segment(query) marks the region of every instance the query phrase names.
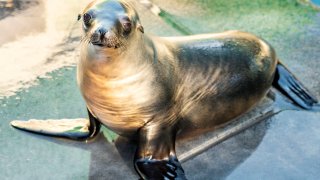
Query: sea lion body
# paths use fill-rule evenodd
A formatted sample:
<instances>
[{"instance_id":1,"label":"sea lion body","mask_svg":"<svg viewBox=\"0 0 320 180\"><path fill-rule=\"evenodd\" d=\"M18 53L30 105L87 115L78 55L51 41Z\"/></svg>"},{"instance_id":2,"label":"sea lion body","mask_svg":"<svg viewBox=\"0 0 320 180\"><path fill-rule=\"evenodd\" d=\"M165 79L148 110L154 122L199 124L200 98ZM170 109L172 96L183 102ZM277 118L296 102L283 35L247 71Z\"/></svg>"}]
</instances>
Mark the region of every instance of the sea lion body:
<instances>
[{"instance_id":1,"label":"sea lion body","mask_svg":"<svg viewBox=\"0 0 320 180\"><path fill-rule=\"evenodd\" d=\"M83 56L78 66L79 70L78 77L80 88L92 113L104 124L121 134L130 134L135 132L160 113L173 113L174 121L179 121L180 127L211 128L226 122L238 116L249 109L262 98L271 86L277 62L273 49L264 41L250 34L237 31L230 31L225 33L166 38L152 37L145 35L136 39L134 50L127 50L115 59L99 60L106 58L104 53L109 53L98 47L91 47L86 45L82 51L95 57ZM179 122L160 122L174 124ZM91 66L85 65L90 61Z\"/></svg>"},{"instance_id":2,"label":"sea lion body","mask_svg":"<svg viewBox=\"0 0 320 180\"><path fill-rule=\"evenodd\" d=\"M132 138L137 138L138 146L134 160L135 169L143 179L186 179L183 169L176 156L175 149L175 143L176 135L193 132L202 132L228 122L246 112L261 100L273 85L300 106L309 110L317 101L289 71L279 62L273 49L267 42L249 33L237 31L230 31L221 33L179 37L156 37L145 34L137 13L132 5L125 1L109 1L96 1L90 4L80 16L83 20L84 37L81 44L81 56L78 66L78 82L89 111L90 121L94 127L100 122L119 134ZM93 127L92 132L98 132Z\"/></svg>"},{"instance_id":3,"label":"sea lion body","mask_svg":"<svg viewBox=\"0 0 320 180\"><path fill-rule=\"evenodd\" d=\"M247 111L262 99L271 86L277 62L274 50L266 42L251 34L238 31L230 31L222 33L201 35L167 38L169 44L174 45L173 52L175 54L176 68L175 72L176 80L174 87L174 100L179 107L178 111L184 122L182 124L196 128L202 129L211 128L231 120Z\"/></svg>"}]
</instances>

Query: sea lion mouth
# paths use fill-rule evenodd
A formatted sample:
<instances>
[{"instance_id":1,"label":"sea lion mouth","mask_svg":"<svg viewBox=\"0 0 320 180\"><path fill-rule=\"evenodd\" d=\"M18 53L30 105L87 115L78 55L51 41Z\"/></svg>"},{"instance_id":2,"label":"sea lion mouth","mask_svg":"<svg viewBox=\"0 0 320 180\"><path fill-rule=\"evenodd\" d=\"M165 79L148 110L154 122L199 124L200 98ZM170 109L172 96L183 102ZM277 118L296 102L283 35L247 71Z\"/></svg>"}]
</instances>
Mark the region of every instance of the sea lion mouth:
<instances>
[{"instance_id":1,"label":"sea lion mouth","mask_svg":"<svg viewBox=\"0 0 320 180\"><path fill-rule=\"evenodd\" d=\"M119 48L119 45L115 44L117 45L110 44L108 43L96 42L91 42L92 45L97 46L103 48L103 47L106 48L110 48L111 50L111 48L115 49Z\"/></svg>"},{"instance_id":2,"label":"sea lion mouth","mask_svg":"<svg viewBox=\"0 0 320 180\"><path fill-rule=\"evenodd\" d=\"M103 47L105 45L103 43L91 42L92 44L96 46Z\"/></svg>"}]
</instances>

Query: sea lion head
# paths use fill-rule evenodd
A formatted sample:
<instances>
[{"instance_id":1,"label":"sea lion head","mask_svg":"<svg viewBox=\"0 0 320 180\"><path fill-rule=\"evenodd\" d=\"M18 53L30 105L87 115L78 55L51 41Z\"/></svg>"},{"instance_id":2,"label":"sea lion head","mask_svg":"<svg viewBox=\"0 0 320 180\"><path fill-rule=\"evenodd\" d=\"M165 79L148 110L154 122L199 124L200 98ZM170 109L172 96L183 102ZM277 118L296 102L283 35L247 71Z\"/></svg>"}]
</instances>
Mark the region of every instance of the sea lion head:
<instances>
[{"instance_id":1,"label":"sea lion head","mask_svg":"<svg viewBox=\"0 0 320 180\"><path fill-rule=\"evenodd\" d=\"M90 3L78 17L78 21L82 19L82 24L84 35L83 40L88 43L92 45L97 47L111 49L115 49L126 46L129 39L133 37L138 33L142 33L144 32L143 28L140 23L139 18L137 13L130 2L119 0L97 0Z\"/></svg>"}]
</instances>

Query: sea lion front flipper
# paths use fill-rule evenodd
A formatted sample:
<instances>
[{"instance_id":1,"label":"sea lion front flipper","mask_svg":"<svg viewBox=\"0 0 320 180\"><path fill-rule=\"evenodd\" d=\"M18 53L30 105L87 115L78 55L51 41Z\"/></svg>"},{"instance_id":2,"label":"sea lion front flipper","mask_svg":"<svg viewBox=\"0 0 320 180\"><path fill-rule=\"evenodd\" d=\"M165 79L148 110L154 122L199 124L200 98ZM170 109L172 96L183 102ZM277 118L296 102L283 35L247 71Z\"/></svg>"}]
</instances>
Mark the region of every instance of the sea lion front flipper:
<instances>
[{"instance_id":1,"label":"sea lion front flipper","mask_svg":"<svg viewBox=\"0 0 320 180\"><path fill-rule=\"evenodd\" d=\"M284 95L290 99L296 104L303 108L308 110L312 109L314 105L318 102L317 100L303 85L285 66L280 63L278 63L276 69L275 77L272 85Z\"/></svg>"},{"instance_id":2,"label":"sea lion front flipper","mask_svg":"<svg viewBox=\"0 0 320 180\"><path fill-rule=\"evenodd\" d=\"M100 123L88 110L89 116L89 120L84 118L70 119L63 119L55 120L51 119L43 120L39 120L33 119L26 121L15 120L10 123L13 127L23 130L28 131L35 133L46 135L65 137L72 139L86 139L94 137L99 131L100 127Z\"/></svg>"},{"instance_id":3,"label":"sea lion front flipper","mask_svg":"<svg viewBox=\"0 0 320 180\"><path fill-rule=\"evenodd\" d=\"M147 127L144 127L140 130L139 135L139 145L135 157L134 162L135 168L138 173L142 179L168 179L185 180L186 178L182 167L176 156L175 151L175 139L176 133L173 127L168 127L151 126Z\"/></svg>"}]
</instances>

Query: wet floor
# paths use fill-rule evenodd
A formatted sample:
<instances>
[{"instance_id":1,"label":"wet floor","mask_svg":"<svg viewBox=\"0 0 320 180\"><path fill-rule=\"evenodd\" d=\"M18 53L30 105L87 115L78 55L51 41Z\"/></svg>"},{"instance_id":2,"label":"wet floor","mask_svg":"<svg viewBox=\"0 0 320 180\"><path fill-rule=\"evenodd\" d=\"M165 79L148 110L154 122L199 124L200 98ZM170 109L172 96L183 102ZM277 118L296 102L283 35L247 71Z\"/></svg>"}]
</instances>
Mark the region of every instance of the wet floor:
<instances>
[{"instance_id":1,"label":"wet floor","mask_svg":"<svg viewBox=\"0 0 320 180\"><path fill-rule=\"evenodd\" d=\"M9 122L14 119L52 119L86 117L85 105L77 88L75 74L75 65L78 55L78 44L80 40L79 24L75 24L77 14L88 0L64 2L49 0L38 4L18 13L0 20L0 27L13 38L4 40L0 46L0 65L3 69L0 73L0 122L0 179L102 179L108 177L115 179L137 179L132 166L132 153L135 148L135 144L125 144L120 140L115 143L109 143L105 135L101 134L95 141L86 143L39 136L19 131L9 126ZM146 32L163 36L216 32L234 29L251 32L265 38L276 49L278 56L315 95L320 99L320 13L309 6L292 1L270 0L213 1L201 0L196 1L184 0L167 1L156 0L152 1L165 12L157 16L138 3L138 10ZM320 175L320 113L300 111L284 111L215 146L183 163L188 179L317 179ZM193 148L200 140L182 141L178 147L180 154ZM279 107L285 109L290 106L287 102L271 105L275 108ZM35 26L29 27L19 21L26 17ZM21 32L14 26L18 26L31 33ZM214 136L201 137L204 142ZM256 112L263 112L265 106L261 106ZM251 118L248 114L245 118Z\"/></svg>"}]
</instances>

